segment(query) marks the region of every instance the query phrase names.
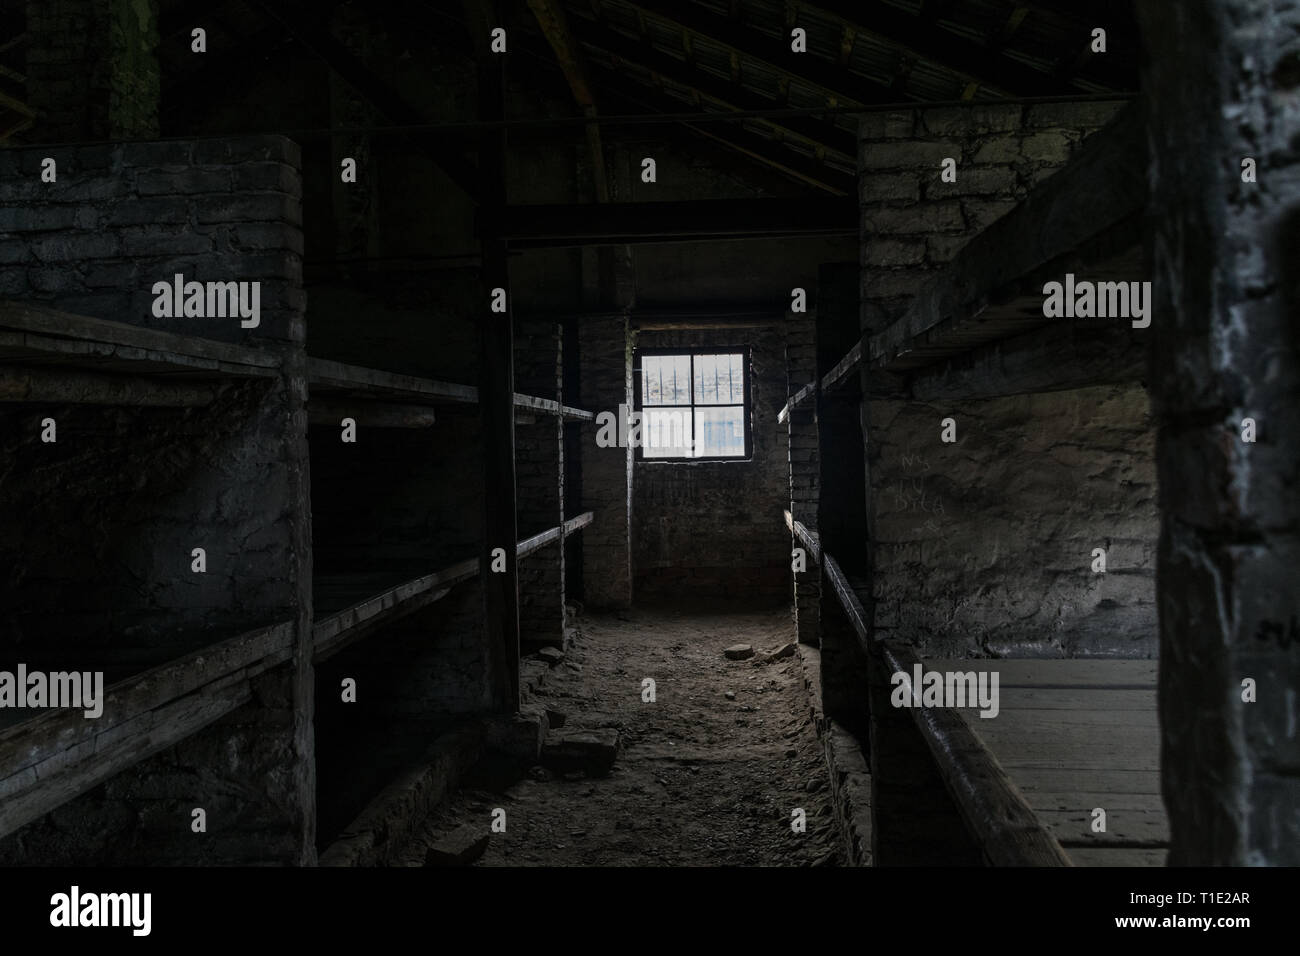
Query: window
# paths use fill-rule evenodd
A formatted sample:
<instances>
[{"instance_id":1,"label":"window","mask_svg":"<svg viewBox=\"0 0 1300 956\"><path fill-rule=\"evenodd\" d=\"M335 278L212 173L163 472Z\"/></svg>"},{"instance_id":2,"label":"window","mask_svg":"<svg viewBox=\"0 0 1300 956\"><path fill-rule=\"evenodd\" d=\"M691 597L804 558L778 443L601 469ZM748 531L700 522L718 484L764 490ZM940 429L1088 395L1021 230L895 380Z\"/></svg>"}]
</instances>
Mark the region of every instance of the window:
<instances>
[{"instance_id":1,"label":"window","mask_svg":"<svg viewBox=\"0 0 1300 956\"><path fill-rule=\"evenodd\" d=\"M643 460L739 460L751 457L749 417L750 400L748 351L740 348L726 349L713 348L694 350L638 350L635 367L637 407L641 412L641 438L637 454Z\"/></svg>"}]
</instances>

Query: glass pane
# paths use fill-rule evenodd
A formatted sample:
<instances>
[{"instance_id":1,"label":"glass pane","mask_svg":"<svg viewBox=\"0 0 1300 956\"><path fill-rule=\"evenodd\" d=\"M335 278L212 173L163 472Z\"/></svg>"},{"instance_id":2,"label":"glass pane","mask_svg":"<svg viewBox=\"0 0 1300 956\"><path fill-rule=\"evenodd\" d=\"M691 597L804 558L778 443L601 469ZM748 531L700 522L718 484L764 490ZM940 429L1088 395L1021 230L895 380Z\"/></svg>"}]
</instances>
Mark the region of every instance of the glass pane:
<instances>
[{"instance_id":1,"label":"glass pane","mask_svg":"<svg viewBox=\"0 0 1300 956\"><path fill-rule=\"evenodd\" d=\"M696 409L695 421L696 457L743 456L745 451L744 430L744 406L725 407L701 407Z\"/></svg>"},{"instance_id":2,"label":"glass pane","mask_svg":"<svg viewBox=\"0 0 1300 956\"><path fill-rule=\"evenodd\" d=\"M691 446L691 437L693 433L692 410L686 409L647 409L643 411L641 438L644 458L665 458L694 457Z\"/></svg>"},{"instance_id":3,"label":"glass pane","mask_svg":"<svg viewBox=\"0 0 1300 956\"><path fill-rule=\"evenodd\" d=\"M689 379L690 355L646 355L641 357L642 375L642 404L690 405Z\"/></svg>"},{"instance_id":4,"label":"glass pane","mask_svg":"<svg viewBox=\"0 0 1300 956\"><path fill-rule=\"evenodd\" d=\"M697 404L718 405L744 403L743 354L719 354L704 354L695 356L695 400Z\"/></svg>"}]
</instances>

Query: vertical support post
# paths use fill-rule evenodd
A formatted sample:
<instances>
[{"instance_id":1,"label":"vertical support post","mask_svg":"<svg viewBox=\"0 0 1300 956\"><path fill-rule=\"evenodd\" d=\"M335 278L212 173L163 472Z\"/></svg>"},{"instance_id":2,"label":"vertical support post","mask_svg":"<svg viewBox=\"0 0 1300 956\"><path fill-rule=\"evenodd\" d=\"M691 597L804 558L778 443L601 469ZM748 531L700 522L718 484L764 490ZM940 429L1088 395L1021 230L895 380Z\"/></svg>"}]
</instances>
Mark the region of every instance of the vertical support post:
<instances>
[{"instance_id":1,"label":"vertical support post","mask_svg":"<svg viewBox=\"0 0 1300 956\"><path fill-rule=\"evenodd\" d=\"M1162 742L1162 788L1170 822L1170 865L1300 865L1300 733L1300 656L1295 648L1300 611L1295 575L1300 562L1300 419L1296 399L1300 384L1295 318L1300 308L1294 265L1300 234L1300 167L1295 99L1300 81L1293 38L1300 29L1300 7L1257 0L1188 0L1179 4L1135 6L1149 56L1142 80L1152 154L1148 167L1151 201L1147 242L1153 273L1150 364L1162 521L1156 577L1160 632L1159 706ZM1195 61L1199 80L1187 83L1186 63Z\"/></svg>"},{"instance_id":2,"label":"vertical support post","mask_svg":"<svg viewBox=\"0 0 1300 956\"><path fill-rule=\"evenodd\" d=\"M484 515L484 551L480 558L483 586L485 638L487 642L492 698L501 711L511 713L519 709L519 608L517 555L517 510L514 453L514 390L512 308L509 281L506 242L498 237L505 197L505 130L486 126L479 139L479 165L482 187L480 210L483 292L483 318L480 324L478 389L483 441ZM471 3L470 20L479 47L478 72L479 119L497 122L503 118L504 56L489 51L489 32L495 24L490 0ZM505 571L492 572L491 552L498 547L506 551ZM489 310L496 289L505 290L505 313Z\"/></svg>"}]
</instances>

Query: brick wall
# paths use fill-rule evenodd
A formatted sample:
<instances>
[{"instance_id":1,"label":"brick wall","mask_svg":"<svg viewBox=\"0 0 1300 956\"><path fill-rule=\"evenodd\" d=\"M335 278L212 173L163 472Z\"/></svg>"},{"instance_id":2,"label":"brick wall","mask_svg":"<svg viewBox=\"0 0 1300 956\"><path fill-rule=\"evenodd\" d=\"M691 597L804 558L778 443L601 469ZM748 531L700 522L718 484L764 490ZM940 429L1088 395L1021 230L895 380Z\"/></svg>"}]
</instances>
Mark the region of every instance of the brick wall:
<instances>
[{"instance_id":1,"label":"brick wall","mask_svg":"<svg viewBox=\"0 0 1300 956\"><path fill-rule=\"evenodd\" d=\"M644 332L637 335L638 348L680 348L733 346L739 342L751 346L752 460L741 462L636 462L634 486L633 557L638 595L661 597L688 594L710 597L725 594L775 602L788 599L790 547L780 504L788 498L788 436L776 418L786 399L785 334L781 327L731 332Z\"/></svg>"},{"instance_id":2,"label":"brick wall","mask_svg":"<svg viewBox=\"0 0 1300 956\"><path fill-rule=\"evenodd\" d=\"M0 298L19 298L56 304L64 311L226 341L255 343L272 339L301 341L303 311L300 153L296 143L275 135L216 141L133 143L113 146L47 147L0 150ZM152 284L171 279L178 272L188 281L260 280L261 325L243 329L238 319L154 318ZM41 160L48 155L58 163L58 182L40 182Z\"/></svg>"},{"instance_id":3,"label":"brick wall","mask_svg":"<svg viewBox=\"0 0 1300 956\"><path fill-rule=\"evenodd\" d=\"M105 319L258 345L283 357L280 376L254 384L226 384L214 403L200 408L148 409L105 406L11 405L0 411L5 494L0 502L0 602L5 607L0 642L2 664L102 670L109 682L242 631L286 620L303 624L310 605L311 556L306 521L305 381L300 350L305 326L300 278L297 150L283 138L263 137L218 144L163 144L0 150L0 298L28 300ZM0 841L0 860L11 863L210 862L298 863L311 860L310 686L288 664L255 678L248 687L249 701L199 733L133 767ZM263 281L262 326L241 330L237 319L154 319L150 286L177 271L189 278ZM60 161L57 183L39 182L40 159L48 154ZM39 443L39 420L48 415L58 422L58 442ZM192 833L190 811L199 806L208 812L208 833ZM191 571L191 549L207 550L207 572Z\"/></svg>"},{"instance_id":4,"label":"brick wall","mask_svg":"<svg viewBox=\"0 0 1300 956\"><path fill-rule=\"evenodd\" d=\"M594 522L582 531L584 598L593 607L628 607L633 600L630 544L630 523L632 516L632 449L617 447L603 448L596 446L597 424L585 421L581 428L583 500L582 510L594 512ZM605 411L618 415L619 404L631 404L630 340L626 317L610 316L582 320L579 330L581 407L598 414Z\"/></svg>"},{"instance_id":5,"label":"brick wall","mask_svg":"<svg viewBox=\"0 0 1300 956\"><path fill-rule=\"evenodd\" d=\"M558 416L540 413L522 416L527 423L516 424L515 435L518 524L520 539L551 529L562 522L563 422ZM520 637L522 647L563 643L564 619L564 547L558 540L523 558L519 563ZM516 391L553 400L561 399L561 329L557 322L516 320L514 346Z\"/></svg>"},{"instance_id":6,"label":"brick wall","mask_svg":"<svg viewBox=\"0 0 1300 956\"><path fill-rule=\"evenodd\" d=\"M916 642L937 655L1148 656L1155 652L1154 545L1157 532L1153 454L1146 394L1141 387L1088 389L974 402L912 403L876 400L868 402L867 451L875 524L873 588L876 626L884 636ZM1118 103L955 108L869 114L863 118L860 188L862 207L861 324L873 331L902 315L926 278L1069 159L1084 138L1118 110ZM940 421L949 416L957 421L957 444L940 442ZM1107 548L1108 572L1100 576L1091 572L1093 547ZM957 159L957 182L942 183L939 165L946 156Z\"/></svg>"},{"instance_id":7,"label":"brick wall","mask_svg":"<svg viewBox=\"0 0 1300 956\"><path fill-rule=\"evenodd\" d=\"M814 532L819 528L820 469L814 399L810 398L803 405L791 411L787 420L787 439L789 466L789 497L792 516ZM791 396L816 379L815 313L791 314L786 315L785 331L786 335L787 397ZM812 556L807 555L807 571L792 573L792 595L794 619L800 643L816 644L819 640L820 569ZM804 546L798 541L792 540L791 549Z\"/></svg>"}]
</instances>

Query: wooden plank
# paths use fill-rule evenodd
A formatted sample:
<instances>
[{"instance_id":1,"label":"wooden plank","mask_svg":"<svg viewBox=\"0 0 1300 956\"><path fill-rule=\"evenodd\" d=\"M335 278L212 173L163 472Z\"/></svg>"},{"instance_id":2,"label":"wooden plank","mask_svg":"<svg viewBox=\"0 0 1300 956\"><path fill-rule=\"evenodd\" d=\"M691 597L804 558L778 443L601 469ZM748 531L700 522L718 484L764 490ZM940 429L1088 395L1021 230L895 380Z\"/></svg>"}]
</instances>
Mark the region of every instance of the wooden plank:
<instances>
[{"instance_id":1,"label":"wooden plank","mask_svg":"<svg viewBox=\"0 0 1300 956\"><path fill-rule=\"evenodd\" d=\"M102 716L96 719L86 719L79 710L49 710L30 720L0 730L0 780L114 729L117 725L194 691L224 675L257 667L263 669L288 659L292 637L292 624L282 623L240 635L191 653L114 684L106 690Z\"/></svg>"},{"instance_id":2,"label":"wooden plank","mask_svg":"<svg viewBox=\"0 0 1300 956\"><path fill-rule=\"evenodd\" d=\"M1052 710L1073 711L1093 709L1125 712L1156 711L1155 690L1146 687L1120 690L1089 688L1073 689L1027 687L1002 684L1000 677L1000 705L1003 712L1015 710Z\"/></svg>"},{"instance_id":3,"label":"wooden plank","mask_svg":"<svg viewBox=\"0 0 1300 956\"><path fill-rule=\"evenodd\" d=\"M793 534L807 550L809 554L817 564L821 564L821 552L819 536L808 529L800 522L794 520L790 511L786 510L783 512L786 524Z\"/></svg>"},{"instance_id":4,"label":"wooden plank","mask_svg":"<svg viewBox=\"0 0 1300 956\"><path fill-rule=\"evenodd\" d=\"M821 389L824 394L829 392L848 381L859 368L863 352L863 343L860 339L848 352L821 380Z\"/></svg>"},{"instance_id":5,"label":"wooden plank","mask_svg":"<svg viewBox=\"0 0 1300 956\"><path fill-rule=\"evenodd\" d=\"M252 368L275 369L281 361L274 353L219 341L182 335L68 313L23 302L0 301L0 328L23 331L39 336L56 337L137 348L159 356L163 360L177 365L191 364L189 360L204 359Z\"/></svg>"},{"instance_id":6,"label":"wooden plank","mask_svg":"<svg viewBox=\"0 0 1300 956\"><path fill-rule=\"evenodd\" d=\"M316 358L308 358L308 386L314 390L339 390L372 394L390 399L404 397L427 401L443 401L474 403L478 401L478 390L472 386L444 382Z\"/></svg>"},{"instance_id":7,"label":"wooden plank","mask_svg":"<svg viewBox=\"0 0 1300 956\"><path fill-rule=\"evenodd\" d=\"M935 759L936 764L970 831L991 864L998 865L1067 866L1071 863L1059 844L1036 815L1003 767L959 713L943 708L914 708L912 714ZM880 646L886 668L894 672L912 673L916 659L908 648L881 641Z\"/></svg>"},{"instance_id":8,"label":"wooden plank","mask_svg":"<svg viewBox=\"0 0 1300 956\"><path fill-rule=\"evenodd\" d=\"M0 359L7 363L24 368L54 367L60 369L73 365L95 371L152 376L177 380L189 378L209 380L216 377L273 377L278 373L276 367L245 365L202 356L191 356L93 340L64 338L0 329Z\"/></svg>"},{"instance_id":9,"label":"wooden plank","mask_svg":"<svg viewBox=\"0 0 1300 956\"><path fill-rule=\"evenodd\" d=\"M402 404L394 404L365 400L353 402L317 398L311 400L307 406L309 424L338 426L344 417L354 418L359 427L418 428L432 427L436 422L436 414L432 407Z\"/></svg>"},{"instance_id":10,"label":"wooden plank","mask_svg":"<svg viewBox=\"0 0 1300 956\"><path fill-rule=\"evenodd\" d=\"M1147 151L1140 112L1130 104L1110 125L1088 138L1078 155L1036 189L1017 207L969 242L939 275L925 281L907 312L892 324L870 337L866 355L873 367L887 368L925 333L943 322L977 317L991 301L1011 298L1019 280L1046 264L1071 253L1113 227L1121 227L1141 214L1146 202L1146 178L1132 175L1132 169L1141 167Z\"/></svg>"},{"instance_id":11,"label":"wooden plank","mask_svg":"<svg viewBox=\"0 0 1300 956\"><path fill-rule=\"evenodd\" d=\"M1034 808L1038 817L1067 851L1072 846L1087 847L1108 844L1136 847L1164 847L1169 843L1169 830L1167 818L1162 808L1158 811L1124 810L1107 806L1104 800L1093 806L1106 810L1105 831L1093 832L1093 808L1061 810Z\"/></svg>"},{"instance_id":12,"label":"wooden plank","mask_svg":"<svg viewBox=\"0 0 1300 956\"><path fill-rule=\"evenodd\" d=\"M778 421L783 424L788 418L790 412L812 398L816 393L818 382L812 382L799 389L789 400L778 415Z\"/></svg>"},{"instance_id":13,"label":"wooden plank","mask_svg":"<svg viewBox=\"0 0 1300 956\"><path fill-rule=\"evenodd\" d=\"M13 831L147 757L174 744L249 700L248 680L291 658L294 624L285 623L239 636L187 655L120 682L107 689L101 718L88 720L80 711L57 710L0 730L0 835Z\"/></svg>"},{"instance_id":14,"label":"wooden plank","mask_svg":"<svg viewBox=\"0 0 1300 956\"><path fill-rule=\"evenodd\" d=\"M479 136L479 170L482 186L480 216L482 256L479 331L479 404L482 442L483 534L480 570L483 581L484 635L488 650L488 678L494 709L508 714L518 710L520 702L520 628L517 554L500 574L491 571L491 552L498 547L517 551L517 496L512 399L514 392L513 320L507 243L501 230L506 198L506 141L504 129L491 125L504 118L505 59L480 48L477 60L478 119L486 124ZM467 17L484 25L496 19L494 0L465 0ZM505 314L489 312L489 300L497 289L504 290Z\"/></svg>"},{"instance_id":15,"label":"wooden plank","mask_svg":"<svg viewBox=\"0 0 1300 956\"><path fill-rule=\"evenodd\" d=\"M1161 788L1159 774L1153 771L1113 769L1089 770L1066 768L1051 768L1045 769L1023 768L1016 771L1015 778L1017 784L1031 801L1036 800L1035 794L1058 792L1104 792L1119 795L1143 795L1160 796Z\"/></svg>"},{"instance_id":16,"label":"wooden plank","mask_svg":"<svg viewBox=\"0 0 1300 956\"><path fill-rule=\"evenodd\" d=\"M927 669L946 671L998 671L1000 688L1020 687L1031 688L1095 688L1100 689L1155 688L1159 663L1154 660L1045 659L935 659L924 662Z\"/></svg>"},{"instance_id":17,"label":"wooden plank","mask_svg":"<svg viewBox=\"0 0 1300 956\"><path fill-rule=\"evenodd\" d=\"M60 754L29 770L25 785L9 791L0 803L0 837L8 834L82 794L127 768L175 744L219 719L250 700L252 691L246 678L236 686L228 686L211 694L201 691L190 694L143 715L130 727L128 735L116 738L110 733L99 735L107 741L101 746L98 737L93 746L80 749L74 759L66 759Z\"/></svg>"},{"instance_id":18,"label":"wooden plank","mask_svg":"<svg viewBox=\"0 0 1300 956\"><path fill-rule=\"evenodd\" d=\"M1117 325L1111 320L1060 320L1023 334L979 346L958 358L936 363L910 379L907 386L913 401L934 402L961 399L983 399L1140 381L1146 374L1148 338L1127 323Z\"/></svg>"},{"instance_id":19,"label":"wooden plank","mask_svg":"<svg viewBox=\"0 0 1300 956\"><path fill-rule=\"evenodd\" d=\"M516 548L517 557L521 558L590 524L594 517L594 512L587 512L567 521L561 525L519 542Z\"/></svg>"},{"instance_id":20,"label":"wooden plank","mask_svg":"<svg viewBox=\"0 0 1300 956\"><path fill-rule=\"evenodd\" d=\"M1158 738L1158 715L1153 705L1149 708L1111 711L1103 709L1020 708L1000 710L996 717L982 718L977 710L969 708L956 708L975 722L973 726L980 732L990 731L1009 736L1020 734L1044 739L1059 735L1103 735L1119 729L1132 731L1128 742L1145 742L1145 734L1150 733L1152 742ZM1154 693L1150 699L1154 705Z\"/></svg>"},{"instance_id":21,"label":"wooden plank","mask_svg":"<svg viewBox=\"0 0 1300 956\"><path fill-rule=\"evenodd\" d=\"M1163 798L1158 794L1097 791L1060 791L1056 792L1032 790L1019 786L1026 799L1036 812L1051 811L1084 811L1100 806L1106 808L1109 814L1110 810L1139 812L1146 814L1161 814L1165 813Z\"/></svg>"},{"instance_id":22,"label":"wooden plank","mask_svg":"<svg viewBox=\"0 0 1300 956\"><path fill-rule=\"evenodd\" d=\"M1075 866L1086 867L1162 867L1166 865L1167 850L1150 848L1072 847L1067 851Z\"/></svg>"},{"instance_id":23,"label":"wooden plank","mask_svg":"<svg viewBox=\"0 0 1300 956\"><path fill-rule=\"evenodd\" d=\"M860 644L866 652L871 653L870 639L868 628L868 617L859 598L838 564L829 554L823 554L820 562L826 577L833 591L839 600L851 625L858 637Z\"/></svg>"},{"instance_id":24,"label":"wooden plank","mask_svg":"<svg viewBox=\"0 0 1300 956\"><path fill-rule=\"evenodd\" d=\"M217 397L217 386L193 383L159 381L139 376L118 376L68 370L6 368L0 365L0 402L61 403L146 407L190 408L208 405Z\"/></svg>"},{"instance_id":25,"label":"wooden plank","mask_svg":"<svg viewBox=\"0 0 1300 956\"><path fill-rule=\"evenodd\" d=\"M439 571L398 585L317 621L313 628L315 659L320 662L360 637L361 628L371 630L377 625L392 622L432 603L437 599L434 595L452 585L471 578L479 572L478 559L468 559Z\"/></svg>"},{"instance_id":26,"label":"wooden plank","mask_svg":"<svg viewBox=\"0 0 1300 956\"><path fill-rule=\"evenodd\" d=\"M572 534L591 524L594 520L594 512L589 511L567 520L564 525L564 536L567 537Z\"/></svg>"}]
</instances>

